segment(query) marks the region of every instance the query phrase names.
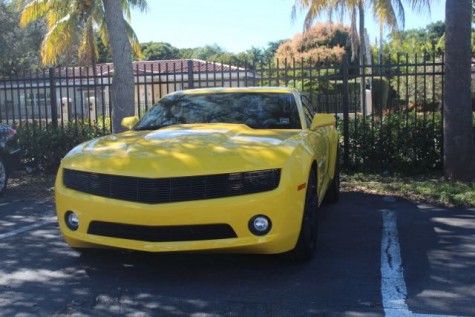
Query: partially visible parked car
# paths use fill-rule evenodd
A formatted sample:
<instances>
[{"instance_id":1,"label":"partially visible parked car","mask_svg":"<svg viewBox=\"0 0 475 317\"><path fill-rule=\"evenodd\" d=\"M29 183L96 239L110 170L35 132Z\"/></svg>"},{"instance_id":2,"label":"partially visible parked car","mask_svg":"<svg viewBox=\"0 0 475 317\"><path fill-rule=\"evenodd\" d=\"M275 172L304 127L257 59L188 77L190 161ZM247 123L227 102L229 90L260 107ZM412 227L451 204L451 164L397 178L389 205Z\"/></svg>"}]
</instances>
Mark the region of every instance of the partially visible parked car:
<instances>
[{"instance_id":1,"label":"partially visible parked car","mask_svg":"<svg viewBox=\"0 0 475 317\"><path fill-rule=\"evenodd\" d=\"M7 183L10 172L18 167L20 160L20 149L18 141L17 132L13 127L5 125L0 125L0 196L2 196L7 186Z\"/></svg>"}]
</instances>

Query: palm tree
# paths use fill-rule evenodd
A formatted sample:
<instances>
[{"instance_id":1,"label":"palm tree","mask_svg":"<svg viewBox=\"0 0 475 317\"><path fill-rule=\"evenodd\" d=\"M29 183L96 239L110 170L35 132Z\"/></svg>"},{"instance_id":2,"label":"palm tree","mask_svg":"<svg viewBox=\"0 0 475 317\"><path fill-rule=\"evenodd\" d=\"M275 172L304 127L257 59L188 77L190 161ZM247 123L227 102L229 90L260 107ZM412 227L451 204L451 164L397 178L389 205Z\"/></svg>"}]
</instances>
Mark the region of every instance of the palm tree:
<instances>
[{"instance_id":1,"label":"palm tree","mask_svg":"<svg viewBox=\"0 0 475 317\"><path fill-rule=\"evenodd\" d=\"M131 57L131 47L130 43L125 35L127 32L127 24L123 16L123 8L119 1L115 0L102 0L105 12L105 16L111 47L112 58L114 66L114 72L112 84L112 128L113 132L118 132L122 130L121 121L123 117L134 115L134 82L133 69Z\"/></svg>"},{"instance_id":2,"label":"palm tree","mask_svg":"<svg viewBox=\"0 0 475 317\"><path fill-rule=\"evenodd\" d=\"M472 13L471 0L446 0L446 32L445 41L446 53L444 75L444 145L444 168L446 177L458 181L475 181L475 144L472 126L473 116L471 106L471 29Z\"/></svg>"},{"instance_id":3,"label":"palm tree","mask_svg":"<svg viewBox=\"0 0 475 317\"><path fill-rule=\"evenodd\" d=\"M366 55L365 48L366 39L365 32L365 8L371 7L373 12L374 17L378 20L381 29L385 26L389 27L391 30L396 31L400 28L400 23L403 27L405 22L404 13L404 8L402 0L295 0L292 10L292 15L295 17L297 9L307 10L304 22L304 31L309 29L317 18L322 14L327 13L331 19L336 13L342 21L345 17L350 17L350 39L353 53L352 60L358 55L360 63L362 65ZM412 8L419 9L426 7L430 8L430 4L431 0L406 0L411 4Z\"/></svg>"},{"instance_id":4,"label":"palm tree","mask_svg":"<svg viewBox=\"0 0 475 317\"><path fill-rule=\"evenodd\" d=\"M147 5L146 0L123 0L120 2L117 0L102 0L105 14L105 19L112 51L112 56L114 67L114 72L112 86L112 131L117 132L122 131L121 122L123 117L135 115L134 102L134 81L131 52L133 48L135 52L140 52L140 46L130 26L124 18L124 11L128 20L130 20L130 7L134 7L138 8L142 11L146 11ZM133 34L135 41L128 40L127 37L130 39Z\"/></svg>"},{"instance_id":5,"label":"palm tree","mask_svg":"<svg viewBox=\"0 0 475 317\"><path fill-rule=\"evenodd\" d=\"M334 14L338 14L341 20L348 15L350 19L350 40L352 52L351 60L355 60L358 55L359 59L359 65L364 66L366 58L366 46L367 42L366 38L365 21L365 6L372 5L374 15L379 21L381 30L385 24L394 30L398 30L398 18L404 23L404 11L401 0L295 0L292 12L293 17L295 17L297 9L306 9L307 11L304 22L304 31L308 30L316 19L322 14L327 13L331 19ZM360 80L360 96L363 113L366 114L366 108L362 106L366 104L365 95L366 85L365 81ZM410 0L414 3L418 3L422 1L430 1L428 0ZM356 26L358 20L358 29Z\"/></svg>"},{"instance_id":6,"label":"palm tree","mask_svg":"<svg viewBox=\"0 0 475 317\"><path fill-rule=\"evenodd\" d=\"M131 53L132 49L140 57L140 45L136 36L131 27L124 18L124 12L127 19L130 20L130 7L137 8L145 12L147 6L146 0L103 0L17 0L17 5L22 8L20 24L25 25L44 17L47 22L48 32L43 41L41 49L43 64L56 64L58 56L69 53L73 43L79 43L78 57L83 60L88 58L90 63L94 66L98 53L97 44L94 40L94 28L98 29L102 41L107 47L110 42L112 49L112 55L114 67L114 74L112 84L112 131L117 132L121 130L120 121L122 117L134 114L134 81L132 67Z\"/></svg>"},{"instance_id":7,"label":"palm tree","mask_svg":"<svg viewBox=\"0 0 475 317\"><path fill-rule=\"evenodd\" d=\"M78 44L78 56L80 61L94 65L98 54L98 50L97 43L94 39L94 31L97 29L103 43L107 46L109 42L107 29L105 21L105 13L102 1L98 0L17 0L17 6L22 10L20 18L20 26L24 27L33 22L43 18L46 20L48 32L44 38L41 47L42 62L46 65L55 65L58 61L59 56L72 54L71 50L72 44ZM128 17L130 17L130 7L137 7L143 10L147 7L146 0L131 0L127 1L122 1L122 8ZM126 22L127 35L135 53L140 55L140 45L137 38L130 25Z\"/></svg>"}]
</instances>

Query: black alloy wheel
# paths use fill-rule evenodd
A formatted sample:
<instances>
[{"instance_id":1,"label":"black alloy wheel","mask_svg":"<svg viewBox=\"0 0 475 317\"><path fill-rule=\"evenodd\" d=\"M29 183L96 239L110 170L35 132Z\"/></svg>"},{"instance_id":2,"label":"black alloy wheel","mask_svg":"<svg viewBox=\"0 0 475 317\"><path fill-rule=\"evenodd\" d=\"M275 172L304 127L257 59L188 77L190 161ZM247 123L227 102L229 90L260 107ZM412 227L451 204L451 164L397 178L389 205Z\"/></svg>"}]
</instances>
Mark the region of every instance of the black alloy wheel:
<instances>
[{"instance_id":1,"label":"black alloy wheel","mask_svg":"<svg viewBox=\"0 0 475 317\"><path fill-rule=\"evenodd\" d=\"M317 182L315 170L312 170L309 176L306 192L304 211L300 232L296 246L290 253L291 258L300 262L307 261L313 258L316 249L318 234L317 207L318 207L317 188Z\"/></svg>"},{"instance_id":2,"label":"black alloy wheel","mask_svg":"<svg viewBox=\"0 0 475 317\"><path fill-rule=\"evenodd\" d=\"M323 201L326 203L333 204L337 203L339 199L340 195L340 153L339 148L337 151L337 155L335 163L335 169L334 173L333 178L327 190Z\"/></svg>"}]
</instances>

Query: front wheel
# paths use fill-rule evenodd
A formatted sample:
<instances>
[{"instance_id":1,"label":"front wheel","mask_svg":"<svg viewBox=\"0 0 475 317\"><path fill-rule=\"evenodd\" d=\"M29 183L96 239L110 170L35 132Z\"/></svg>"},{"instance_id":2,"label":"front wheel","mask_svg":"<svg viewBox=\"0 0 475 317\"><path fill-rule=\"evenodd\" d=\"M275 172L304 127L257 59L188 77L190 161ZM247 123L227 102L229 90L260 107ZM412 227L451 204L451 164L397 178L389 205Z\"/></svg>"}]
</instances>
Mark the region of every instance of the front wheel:
<instances>
[{"instance_id":1,"label":"front wheel","mask_svg":"<svg viewBox=\"0 0 475 317\"><path fill-rule=\"evenodd\" d=\"M334 204L338 202L340 195L340 152L338 149L335 164L335 168L333 178L329 186L325 195L324 200L325 203Z\"/></svg>"},{"instance_id":2,"label":"front wheel","mask_svg":"<svg viewBox=\"0 0 475 317\"><path fill-rule=\"evenodd\" d=\"M291 258L300 262L307 261L313 258L316 249L318 234L318 230L317 217L316 213L318 204L317 191L317 182L315 173L312 169L307 185L304 210L300 232L297 243L294 249L290 251Z\"/></svg>"}]
</instances>

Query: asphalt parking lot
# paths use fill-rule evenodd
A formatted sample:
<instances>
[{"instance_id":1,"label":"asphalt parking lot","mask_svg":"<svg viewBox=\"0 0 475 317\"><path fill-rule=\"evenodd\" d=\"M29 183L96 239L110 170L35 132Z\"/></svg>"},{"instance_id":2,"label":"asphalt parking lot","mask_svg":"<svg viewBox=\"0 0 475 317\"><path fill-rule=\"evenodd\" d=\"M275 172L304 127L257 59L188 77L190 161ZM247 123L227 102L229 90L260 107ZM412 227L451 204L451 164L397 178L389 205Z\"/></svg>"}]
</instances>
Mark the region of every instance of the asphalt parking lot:
<instances>
[{"instance_id":1,"label":"asphalt parking lot","mask_svg":"<svg viewBox=\"0 0 475 317\"><path fill-rule=\"evenodd\" d=\"M317 256L310 262L302 264L293 263L274 256L197 254L148 254L124 252L103 252L87 258L68 248L62 239L55 221L53 201L12 197L7 193L0 201L0 316L442 316L475 316L475 209L447 209L413 203L400 198L358 193L343 193L340 202L333 206L323 206L320 210L320 237Z\"/></svg>"}]
</instances>

